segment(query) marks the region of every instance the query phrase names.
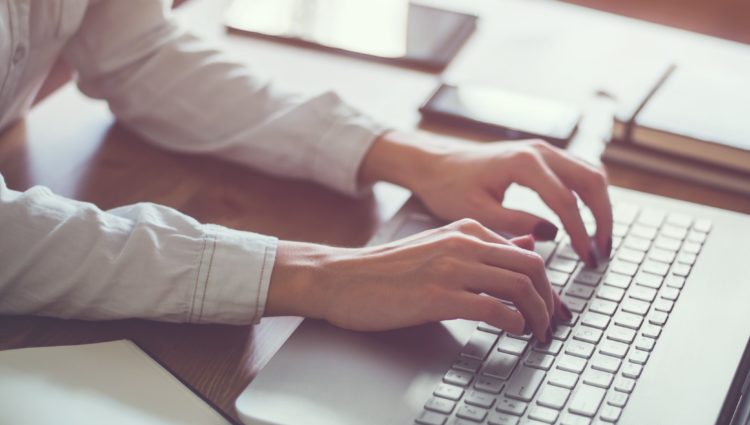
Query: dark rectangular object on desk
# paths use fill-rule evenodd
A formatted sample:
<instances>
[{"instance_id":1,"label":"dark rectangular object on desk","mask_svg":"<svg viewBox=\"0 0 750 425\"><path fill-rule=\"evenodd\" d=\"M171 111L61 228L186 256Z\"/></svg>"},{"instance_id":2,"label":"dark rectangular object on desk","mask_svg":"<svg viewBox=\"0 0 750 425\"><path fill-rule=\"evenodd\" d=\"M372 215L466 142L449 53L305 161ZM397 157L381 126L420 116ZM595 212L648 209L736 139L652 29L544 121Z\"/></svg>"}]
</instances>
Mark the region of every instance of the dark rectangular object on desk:
<instances>
[{"instance_id":1,"label":"dark rectangular object on desk","mask_svg":"<svg viewBox=\"0 0 750 425\"><path fill-rule=\"evenodd\" d=\"M479 85L468 85L459 87L442 84L420 108L423 122L455 128L462 131L468 131L480 136L493 137L500 139L542 138L558 146L564 147L575 133L582 114L577 106L556 101L507 91L498 88Z\"/></svg>"},{"instance_id":2,"label":"dark rectangular object on desk","mask_svg":"<svg viewBox=\"0 0 750 425\"><path fill-rule=\"evenodd\" d=\"M403 66L432 71L441 71L447 66L476 28L477 16L469 14L405 2L405 14L393 13L387 10L382 14L392 16L396 22L378 22L378 16L365 16L350 8L332 6L310 7L310 2L290 5L289 1L249 0L234 0L224 20L225 25L230 31L312 48ZM368 25L379 24L379 32L369 31ZM364 19L361 26L351 20ZM401 37L394 40L394 32L398 32Z\"/></svg>"}]
</instances>

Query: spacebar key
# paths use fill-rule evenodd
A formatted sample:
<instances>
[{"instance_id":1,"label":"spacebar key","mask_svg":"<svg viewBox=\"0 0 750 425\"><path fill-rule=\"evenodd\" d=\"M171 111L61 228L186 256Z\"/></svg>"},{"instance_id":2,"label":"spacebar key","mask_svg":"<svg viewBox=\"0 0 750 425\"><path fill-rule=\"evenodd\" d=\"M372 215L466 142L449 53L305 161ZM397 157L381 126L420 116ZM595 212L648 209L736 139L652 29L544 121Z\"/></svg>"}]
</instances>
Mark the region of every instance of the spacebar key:
<instances>
[{"instance_id":1,"label":"spacebar key","mask_svg":"<svg viewBox=\"0 0 750 425\"><path fill-rule=\"evenodd\" d=\"M506 396L526 402L528 402L532 400L534 396L545 376L545 372L541 370L527 367L521 365L512 376L506 387Z\"/></svg>"},{"instance_id":2,"label":"spacebar key","mask_svg":"<svg viewBox=\"0 0 750 425\"><path fill-rule=\"evenodd\" d=\"M605 395L606 390L596 387L584 384L581 384L574 395L570 403L569 408L570 412L573 413L590 417L593 417L596 413Z\"/></svg>"}]
</instances>

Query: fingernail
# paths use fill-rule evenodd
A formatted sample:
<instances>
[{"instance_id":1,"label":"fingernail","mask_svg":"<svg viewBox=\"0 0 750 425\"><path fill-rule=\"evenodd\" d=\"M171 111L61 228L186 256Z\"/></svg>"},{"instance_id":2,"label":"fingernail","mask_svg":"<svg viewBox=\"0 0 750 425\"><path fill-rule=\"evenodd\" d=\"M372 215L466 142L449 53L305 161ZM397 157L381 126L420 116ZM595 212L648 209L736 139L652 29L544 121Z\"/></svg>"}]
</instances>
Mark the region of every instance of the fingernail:
<instances>
[{"instance_id":1,"label":"fingernail","mask_svg":"<svg viewBox=\"0 0 750 425\"><path fill-rule=\"evenodd\" d=\"M612 239L613 238L609 237L607 242L606 247L607 258L611 258L612 248Z\"/></svg>"},{"instance_id":2,"label":"fingernail","mask_svg":"<svg viewBox=\"0 0 750 425\"><path fill-rule=\"evenodd\" d=\"M550 327L548 327L546 331L545 338L545 343L549 343L552 339L552 332Z\"/></svg>"},{"instance_id":3,"label":"fingernail","mask_svg":"<svg viewBox=\"0 0 750 425\"><path fill-rule=\"evenodd\" d=\"M525 324L523 332L523 335L528 335L532 333L530 326L527 324Z\"/></svg>"},{"instance_id":4,"label":"fingernail","mask_svg":"<svg viewBox=\"0 0 750 425\"><path fill-rule=\"evenodd\" d=\"M541 240L554 240L557 234L558 230L556 226L551 223L545 221L541 221L536 224L533 230L532 234L536 239Z\"/></svg>"},{"instance_id":5,"label":"fingernail","mask_svg":"<svg viewBox=\"0 0 750 425\"><path fill-rule=\"evenodd\" d=\"M597 268L598 266L597 256L593 250L589 251L588 262L589 267L593 268Z\"/></svg>"},{"instance_id":6,"label":"fingernail","mask_svg":"<svg viewBox=\"0 0 750 425\"><path fill-rule=\"evenodd\" d=\"M572 319L572 313L567 306L563 303L562 302L561 306L563 313L563 319L566 321L568 321Z\"/></svg>"}]
</instances>

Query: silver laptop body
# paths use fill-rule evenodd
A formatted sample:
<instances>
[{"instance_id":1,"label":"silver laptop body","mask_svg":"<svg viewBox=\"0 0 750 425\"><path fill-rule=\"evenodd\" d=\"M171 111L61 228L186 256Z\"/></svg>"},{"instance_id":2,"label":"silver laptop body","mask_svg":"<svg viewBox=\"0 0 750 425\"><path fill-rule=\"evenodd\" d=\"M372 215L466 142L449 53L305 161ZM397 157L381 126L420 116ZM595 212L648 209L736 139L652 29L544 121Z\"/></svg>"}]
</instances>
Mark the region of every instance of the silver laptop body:
<instances>
[{"instance_id":1,"label":"silver laptop body","mask_svg":"<svg viewBox=\"0 0 750 425\"><path fill-rule=\"evenodd\" d=\"M650 292L631 282L635 296L655 296L641 324L635 323L636 339L626 344L629 350L593 368L603 354L622 346L609 328L635 316L622 313L623 301L617 303L617 311L601 327L593 353L577 353L591 332L579 333L591 309L609 305L597 297L616 293L604 280L611 271L602 267L600 282L588 282L592 290L581 287L572 273L569 282L559 289L569 298L568 291L583 290L583 296L571 300L584 306L553 355L543 352L550 349L494 329L477 329L477 323L457 320L383 333L358 333L337 329L321 321L305 320L238 399L235 407L246 424L311 425L366 425L436 423L454 424L567 423L670 424L715 424L750 335L750 216L613 187L610 192L614 205L637 208L629 229L634 231L640 213L646 222L663 212L657 235L643 235L642 225L637 228L640 236L659 238L662 231L684 240L678 250L699 251L687 269L674 260L663 282ZM412 198L378 233L370 243L377 244L437 225ZM555 217L530 190L511 188L505 200L507 206L527 209L556 222ZM565 265L560 241L555 251L546 252L548 268ZM566 360L584 359L585 370L569 372ZM497 358L517 360L502 372L498 372ZM673 271L688 275L685 280L666 281ZM665 217L692 234L677 232ZM629 232L618 244L613 260L626 242ZM642 338L642 332L650 333L659 330L654 339ZM625 285L621 294L629 301L630 286ZM577 375L575 383L558 383L572 376ZM657 304L670 310L664 314L654 309ZM643 305L629 302L628 308Z\"/></svg>"}]
</instances>

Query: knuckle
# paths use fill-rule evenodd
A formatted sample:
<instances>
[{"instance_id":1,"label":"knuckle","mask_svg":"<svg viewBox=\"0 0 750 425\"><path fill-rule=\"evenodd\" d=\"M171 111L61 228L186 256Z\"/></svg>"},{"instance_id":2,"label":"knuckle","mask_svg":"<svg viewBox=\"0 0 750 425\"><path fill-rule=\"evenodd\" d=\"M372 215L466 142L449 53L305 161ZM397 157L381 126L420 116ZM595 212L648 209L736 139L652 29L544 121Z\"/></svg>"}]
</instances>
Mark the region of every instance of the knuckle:
<instances>
[{"instance_id":1,"label":"knuckle","mask_svg":"<svg viewBox=\"0 0 750 425\"><path fill-rule=\"evenodd\" d=\"M542 151L547 150L551 147L549 143L542 139L531 139L527 144L537 150Z\"/></svg>"},{"instance_id":2,"label":"knuckle","mask_svg":"<svg viewBox=\"0 0 750 425\"><path fill-rule=\"evenodd\" d=\"M477 220L469 218L464 218L459 220L455 223L457 229L463 232L470 232L478 230L481 228L481 224Z\"/></svg>"},{"instance_id":3,"label":"knuckle","mask_svg":"<svg viewBox=\"0 0 750 425\"><path fill-rule=\"evenodd\" d=\"M541 161L538 151L532 148L526 147L515 152L514 159L516 163L522 166L535 166Z\"/></svg>"},{"instance_id":4,"label":"knuckle","mask_svg":"<svg viewBox=\"0 0 750 425\"><path fill-rule=\"evenodd\" d=\"M531 269L536 273L544 273L545 263L543 257L537 253L532 251L528 251L524 253L528 258L528 261Z\"/></svg>"},{"instance_id":5,"label":"knuckle","mask_svg":"<svg viewBox=\"0 0 750 425\"><path fill-rule=\"evenodd\" d=\"M518 296L525 298L530 297L535 292L532 280L528 276L519 274L516 279L515 286L516 284L515 290Z\"/></svg>"}]
</instances>

